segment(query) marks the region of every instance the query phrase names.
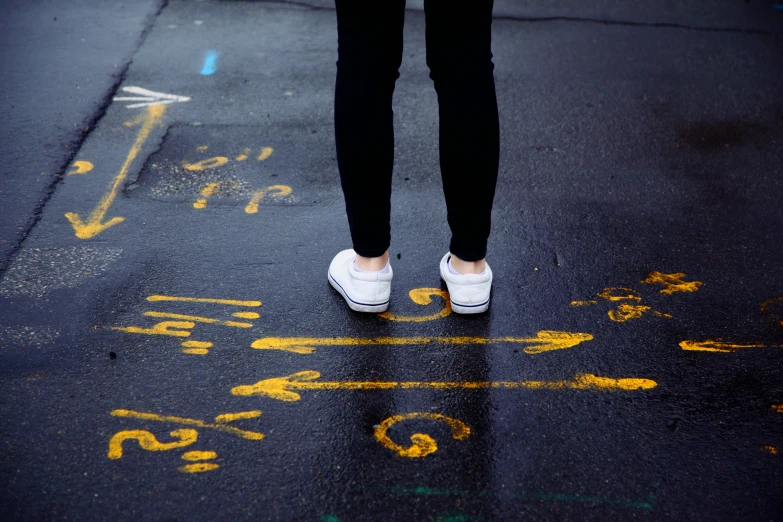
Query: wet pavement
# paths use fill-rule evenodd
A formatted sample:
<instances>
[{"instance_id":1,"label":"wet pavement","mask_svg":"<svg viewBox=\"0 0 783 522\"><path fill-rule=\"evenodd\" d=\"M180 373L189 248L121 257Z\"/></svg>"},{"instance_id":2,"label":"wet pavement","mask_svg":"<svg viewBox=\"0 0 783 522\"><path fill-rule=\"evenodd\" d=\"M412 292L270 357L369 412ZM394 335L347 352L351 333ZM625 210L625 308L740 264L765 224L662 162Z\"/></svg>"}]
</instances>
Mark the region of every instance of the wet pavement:
<instances>
[{"instance_id":1,"label":"wet pavement","mask_svg":"<svg viewBox=\"0 0 783 522\"><path fill-rule=\"evenodd\" d=\"M493 32L501 131L501 170L488 260L495 274L492 306L485 316L452 315L437 266L449 240L437 159L437 103L424 61L424 16L414 1L406 13L405 56L394 99L396 141L391 252L395 274L389 315L353 314L326 282L327 263L350 243L334 154L332 116L336 29L331 4L171 0L165 4L121 4L139 12L116 20L126 30L114 49L121 71L87 59L83 74L95 88L61 114L30 103L16 122L35 121L40 133L4 128L9 166L0 195L5 270L0 281L0 483L5 494L0 509L6 519L136 519L395 520L724 519L781 520L783 504L783 208L779 202L783 181L783 9L769 2L732 2L706 10L683 4L542 2L496 2ZM50 118L92 122L84 131L61 135L46 125ZM43 159L24 150L46 150L55 175L27 180ZM6 47L3 68L17 67ZM30 86L30 96L58 96Z\"/></svg>"}]
</instances>

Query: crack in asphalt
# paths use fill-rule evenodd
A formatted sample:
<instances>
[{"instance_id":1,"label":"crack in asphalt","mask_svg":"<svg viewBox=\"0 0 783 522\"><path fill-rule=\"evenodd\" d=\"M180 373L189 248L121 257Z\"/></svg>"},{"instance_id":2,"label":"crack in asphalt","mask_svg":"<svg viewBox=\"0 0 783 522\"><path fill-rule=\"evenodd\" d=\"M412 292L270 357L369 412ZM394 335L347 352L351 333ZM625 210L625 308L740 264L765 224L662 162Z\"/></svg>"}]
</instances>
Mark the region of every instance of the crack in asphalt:
<instances>
[{"instance_id":1,"label":"crack in asphalt","mask_svg":"<svg viewBox=\"0 0 783 522\"><path fill-rule=\"evenodd\" d=\"M664 22L642 22L581 17L562 16L532 17L499 14L492 16L493 20L498 20L527 23L542 22L554 22L558 21L639 27L664 28L671 28L695 31L716 32L748 34L754 35L775 36L783 35L783 31L775 31L726 27L710 27ZM257 3L299 7L311 10L323 10L334 11L336 8L310 4L306 2L295 0L252 0ZM421 12L421 9L407 7L407 11Z\"/></svg>"},{"instance_id":2,"label":"crack in asphalt","mask_svg":"<svg viewBox=\"0 0 783 522\"><path fill-rule=\"evenodd\" d=\"M66 171L78 154L85 141L106 113L121 85L125 80L134 57L142 46L154 26L155 22L164 9L168 6L169 0L159 0L157 9L148 16L136 44L118 73L113 73L114 81L92 115L88 116L82 126L82 130L72 142L74 146L66 159L58 169L56 174L50 184L43 189L43 195L23 230L18 236L17 244L10 251L5 260L0 260L0 282L4 279L13 261L22 248L25 241L34 228L42 218L44 207L54 194L57 187L64 178Z\"/></svg>"}]
</instances>

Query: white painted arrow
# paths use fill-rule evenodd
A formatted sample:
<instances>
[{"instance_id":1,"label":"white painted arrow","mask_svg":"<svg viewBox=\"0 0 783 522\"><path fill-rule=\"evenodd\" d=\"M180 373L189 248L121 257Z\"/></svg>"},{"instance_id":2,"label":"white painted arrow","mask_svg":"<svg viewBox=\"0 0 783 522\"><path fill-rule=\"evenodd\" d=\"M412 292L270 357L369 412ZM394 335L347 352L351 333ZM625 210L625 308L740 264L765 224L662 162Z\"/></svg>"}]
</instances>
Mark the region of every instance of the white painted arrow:
<instances>
[{"instance_id":1,"label":"white painted arrow","mask_svg":"<svg viewBox=\"0 0 783 522\"><path fill-rule=\"evenodd\" d=\"M146 107L154 105L160 105L191 101L190 97L157 92L135 86L122 87L123 92L139 95L137 96L122 96L113 98L114 101L120 101L137 102L125 106L130 109Z\"/></svg>"}]
</instances>

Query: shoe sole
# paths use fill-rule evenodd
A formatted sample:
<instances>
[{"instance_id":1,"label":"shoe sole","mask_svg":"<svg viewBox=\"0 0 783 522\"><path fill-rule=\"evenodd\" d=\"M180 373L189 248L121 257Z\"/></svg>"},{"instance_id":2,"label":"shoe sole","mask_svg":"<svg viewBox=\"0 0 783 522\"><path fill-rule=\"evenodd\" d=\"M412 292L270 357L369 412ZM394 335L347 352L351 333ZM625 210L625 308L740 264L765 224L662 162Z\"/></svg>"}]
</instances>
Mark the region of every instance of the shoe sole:
<instances>
[{"instance_id":1,"label":"shoe sole","mask_svg":"<svg viewBox=\"0 0 783 522\"><path fill-rule=\"evenodd\" d=\"M359 303L354 301L349 297L341 286L333 277L330 271L328 273L328 279L330 284L345 300L349 308L357 312L376 313L384 312L388 309L389 301L381 304L375 304Z\"/></svg>"}]
</instances>

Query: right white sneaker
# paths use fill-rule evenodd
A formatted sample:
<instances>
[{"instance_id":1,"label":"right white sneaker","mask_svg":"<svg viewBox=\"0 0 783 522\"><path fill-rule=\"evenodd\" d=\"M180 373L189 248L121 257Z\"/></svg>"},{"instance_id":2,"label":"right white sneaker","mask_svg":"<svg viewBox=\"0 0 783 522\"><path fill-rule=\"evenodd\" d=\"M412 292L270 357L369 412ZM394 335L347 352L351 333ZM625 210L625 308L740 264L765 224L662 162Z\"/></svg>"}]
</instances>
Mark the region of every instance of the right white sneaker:
<instances>
[{"instance_id":1,"label":"right white sneaker","mask_svg":"<svg viewBox=\"0 0 783 522\"><path fill-rule=\"evenodd\" d=\"M393 274L390 264L388 272L369 272L357 271L353 265L357 254L351 248L338 253L332 261L328 270L328 280L332 287L342 295L349 307L353 310L360 312L378 313L386 311L389 306L391 282Z\"/></svg>"},{"instance_id":2,"label":"right white sneaker","mask_svg":"<svg viewBox=\"0 0 783 522\"><path fill-rule=\"evenodd\" d=\"M452 254L448 251L440 261L440 271L441 277L446 283L450 296L452 310L456 313L463 314L475 314L484 312L489 308L492 279L492 272L488 264L482 274L453 274L449 269L448 264Z\"/></svg>"}]
</instances>

